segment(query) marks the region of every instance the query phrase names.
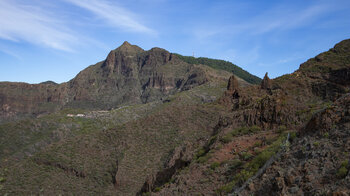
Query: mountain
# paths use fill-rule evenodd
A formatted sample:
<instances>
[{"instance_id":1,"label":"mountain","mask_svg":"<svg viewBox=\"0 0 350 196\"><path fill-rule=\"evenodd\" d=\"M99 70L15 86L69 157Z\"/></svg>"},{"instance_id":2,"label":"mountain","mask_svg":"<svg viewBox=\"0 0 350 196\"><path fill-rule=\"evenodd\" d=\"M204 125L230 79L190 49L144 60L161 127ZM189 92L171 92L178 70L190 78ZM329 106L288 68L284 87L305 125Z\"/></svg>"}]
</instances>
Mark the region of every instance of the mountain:
<instances>
[{"instance_id":1,"label":"mountain","mask_svg":"<svg viewBox=\"0 0 350 196\"><path fill-rule=\"evenodd\" d=\"M260 85L255 85L244 88L239 87L234 76L230 78L226 92L220 99L219 103L229 109L228 113L222 114L211 136L205 144L193 152L194 156L189 159L185 157L180 159L189 162L165 181L156 175L153 179L145 181L143 192L151 191L153 195L174 195L178 194L189 195L283 195L349 195L349 148L348 144L349 130L349 116L350 64L348 60L350 56L350 40L344 40L328 51L317 56L302 64L299 69L293 73L270 80L266 74ZM165 167L164 172L169 169Z\"/></svg>"},{"instance_id":2,"label":"mountain","mask_svg":"<svg viewBox=\"0 0 350 196\"><path fill-rule=\"evenodd\" d=\"M46 83L35 85L16 83L3 84L7 89L4 94L18 93L18 86L22 86L26 97L37 96L37 92L46 92L39 95L46 97L47 88L56 88L58 92L66 92L63 97L72 99L56 108L52 112L14 121L3 122L0 126L0 194L26 195L31 194L53 195L62 194L83 195L87 194L102 195L320 195L349 195L349 132L350 52L350 40L344 40L331 49L302 64L298 71L270 80L267 73L259 85L252 85L226 71L214 69L208 66L186 63L175 55L156 48L146 51L126 43L110 53L105 61L89 67L72 80L63 84ZM121 82L128 92L120 88L118 92L134 96L116 108L112 103L119 104L119 98L109 86L116 90ZM151 79L155 70L163 75L162 79ZM168 78L184 78L179 86L171 82L180 80ZM135 80L148 85L145 89ZM13 107L21 107L17 102ZM189 77L195 73L197 77ZM33 89L28 93L27 88Z\"/></svg>"},{"instance_id":3,"label":"mountain","mask_svg":"<svg viewBox=\"0 0 350 196\"><path fill-rule=\"evenodd\" d=\"M14 83L4 82L0 83L0 115L2 119L19 117L20 116L33 116L66 108L112 109L123 105L145 103L161 99L169 95L206 83L211 80L222 79L228 78L229 74L222 71L215 71L206 66L189 64L181 60L178 56L160 48L156 48L146 51L137 46L124 42L121 46L110 52L105 60L94 65L88 67L79 73L76 77L69 81L61 84L57 84L52 82L46 82L38 84Z\"/></svg>"}]
</instances>

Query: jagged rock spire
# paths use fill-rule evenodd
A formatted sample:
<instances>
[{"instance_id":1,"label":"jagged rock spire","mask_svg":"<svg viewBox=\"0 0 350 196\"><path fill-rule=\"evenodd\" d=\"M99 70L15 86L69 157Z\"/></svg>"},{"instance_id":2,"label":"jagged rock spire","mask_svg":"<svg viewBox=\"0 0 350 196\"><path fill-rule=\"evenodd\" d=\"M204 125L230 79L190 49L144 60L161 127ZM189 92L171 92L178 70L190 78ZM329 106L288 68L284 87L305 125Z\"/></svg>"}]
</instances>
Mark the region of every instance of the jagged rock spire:
<instances>
[{"instance_id":1,"label":"jagged rock spire","mask_svg":"<svg viewBox=\"0 0 350 196\"><path fill-rule=\"evenodd\" d=\"M238 82L235 76L236 75L231 75L233 76L230 76L227 87L227 90L231 91L238 90L239 87Z\"/></svg>"},{"instance_id":2,"label":"jagged rock spire","mask_svg":"<svg viewBox=\"0 0 350 196\"><path fill-rule=\"evenodd\" d=\"M271 89L271 82L268 76L268 75L267 71L261 83L261 89Z\"/></svg>"}]
</instances>

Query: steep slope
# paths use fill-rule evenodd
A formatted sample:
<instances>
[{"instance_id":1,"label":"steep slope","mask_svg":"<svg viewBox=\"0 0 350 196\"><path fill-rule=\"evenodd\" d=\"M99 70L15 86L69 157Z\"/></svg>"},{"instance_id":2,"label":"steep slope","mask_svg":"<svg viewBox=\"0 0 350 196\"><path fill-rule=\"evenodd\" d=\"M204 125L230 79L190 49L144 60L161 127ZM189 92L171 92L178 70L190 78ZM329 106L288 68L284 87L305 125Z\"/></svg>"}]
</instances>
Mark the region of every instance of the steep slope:
<instances>
[{"instance_id":1,"label":"steep slope","mask_svg":"<svg viewBox=\"0 0 350 196\"><path fill-rule=\"evenodd\" d=\"M339 99L332 105L317 113L302 130L301 135L286 151L283 155L270 166L262 176L252 181L248 187L239 194L242 195L340 195L349 195L350 179L350 147L350 94L346 94L345 96Z\"/></svg>"},{"instance_id":2,"label":"steep slope","mask_svg":"<svg viewBox=\"0 0 350 196\"><path fill-rule=\"evenodd\" d=\"M220 113L223 109L219 106L208 104L221 96L225 88L225 82L220 81L210 82L170 96L161 101L125 107L108 111L66 111L40 117L34 121L25 121L18 124L10 123L2 129L5 124L0 126L0 135L5 136L1 143L5 142L6 146L0 146L4 156L0 161L0 177L6 179L0 183L0 193L25 194L33 193L48 194L72 194L135 195L141 188L146 178L162 169L167 161L177 149L184 145L194 149L202 145L206 138L210 135ZM23 138L13 140L16 133L23 134ZM6 135L7 130L15 131L13 135ZM36 140L32 144L28 139L34 136ZM67 116L67 114L75 115L80 113L85 115L75 116ZM55 138L50 139L51 133ZM247 84L241 83L242 87Z\"/></svg>"},{"instance_id":3,"label":"steep slope","mask_svg":"<svg viewBox=\"0 0 350 196\"><path fill-rule=\"evenodd\" d=\"M301 65L299 71L271 80L266 75L260 85L243 88L237 85L236 77L230 77L225 95L218 101L230 111L221 116L211 136L203 146L195 150L195 156L188 160L187 165L174 173L167 182L155 184L146 190L156 195L193 195L197 194L212 195L225 195L238 190L249 179L258 173L264 172L265 163L273 163L273 156L283 154L282 159L276 167L272 166L271 173L250 183L243 195L260 194L269 195L270 191L276 195L292 194L289 190L294 184L280 186L280 182L269 184L274 177L280 177L282 171L284 179L288 179L287 170L305 171L299 165L305 163L296 157L288 160L288 157L299 156L295 152L302 148L300 142L305 146L305 140L317 143L322 132L308 139L296 137L300 130L304 130L305 124L310 124L306 127L314 126L315 117L311 117L317 112L331 107L332 102L344 96L350 90L349 77L350 64L345 60L350 58L350 40L344 40L329 51L321 54ZM322 118L315 122L333 125L335 129L339 128L338 136L326 139L333 144L326 151L334 151L335 155L324 158L319 157L314 153L319 153L320 145L314 152L308 148L309 154L304 156L301 160L309 160L313 162L310 167L310 174L320 169L320 165L315 165L317 161L326 161L338 157L342 154L347 145L346 139L347 129L345 125L348 113L346 100L344 97L341 102L334 104L338 107L345 106L344 110L336 109L337 116L328 113L332 118ZM318 175L310 176L314 181L303 182L308 184L309 190L305 184L291 191L300 190L306 194L313 194L320 193L317 187L321 186L316 183ZM328 175L320 174L322 178L336 179L335 168L345 167L343 173L349 166L340 166L343 159L332 163L328 169L323 169ZM338 184L326 180L322 185L333 191L341 191L348 186L348 179ZM287 146L294 141L298 142L290 155L281 153L282 146ZM337 141L343 137L345 138L341 143ZM302 178L307 174L298 173ZM322 56L322 61L315 60ZM315 71L320 69L328 71Z\"/></svg>"},{"instance_id":4,"label":"steep slope","mask_svg":"<svg viewBox=\"0 0 350 196\"><path fill-rule=\"evenodd\" d=\"M215 69L219 69L224 70L230 72L235 75L252 84L258 84L262 81L259 77L255 76L244 70L240 67L230 62L222 60L208 58L202 57L197 58L189 56L183 56L179 54L176 54L180 59L190 64L201 64L209 66Z\"/></svg>"},{"instance_id":5,"label":"steep slope","mask_svg":"<svg viewBox=\"0 0 350 196\"><path fill-rule=\"evenodd\" d=\"M160 100L163 97L183 90L187 90L212 80L225 77L225 74L222 75L216 74L215 78L211 77L212 71L201 65L191 65L181 60L175 55L163 49L155 48L145 51L137 46L124 42L121 46L110 52L105 60L89 67L79 73L75 78L68 82L60 84L50 83L33 84L19 83L10 83L6 82L0 83L0 118L3 122L6 119L20 117L24 115L28 116L41 114L47 112L52 112L67 107L98 109L108 109L115 108L121 105L130 104L145 103L156 100Z\"/></svg>"}]
</instances>

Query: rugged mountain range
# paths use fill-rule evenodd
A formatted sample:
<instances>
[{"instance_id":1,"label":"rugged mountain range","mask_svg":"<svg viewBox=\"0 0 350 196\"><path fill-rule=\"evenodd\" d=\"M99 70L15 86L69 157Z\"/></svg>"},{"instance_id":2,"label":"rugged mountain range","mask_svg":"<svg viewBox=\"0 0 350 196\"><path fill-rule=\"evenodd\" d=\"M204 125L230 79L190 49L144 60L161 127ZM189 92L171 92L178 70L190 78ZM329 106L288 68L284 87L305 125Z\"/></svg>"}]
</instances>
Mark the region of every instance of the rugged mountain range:
<instances>
[{"instance_id":1,"label":"rugged mountain range","mask_svg":"<svg viewBox=\"0 0 350 196\"><path fill-rule=\"evenodd\" d=\"M331 49L302 64L298 70L275 79L269 79L267 73L259 85L249 84L235 75L206 66L185 62L175 55L158 48L146 51L126 43L110 53L105 61L89 67L81 72L71 81L61 84L46 83L36 85L3 83L1 99L3 116L48 112L39 116L13 121L3 122L0 126L0 194L40 194L47 195L66 194L131 195L348 195L350 185L349 110L350 68L350 40L344 40ZM40 107L20 102L20 97L12 98L21 93L27 102L43 103ZM47 101L53 91L59 93Z\"/></svg>"},{"instance_id":2,"label":"rugged mountain range","mask_svg":"<svg viewBox=\"0 0 350 196\"><path fill-rule=\"evenodd\" d=\"M14 83L10 83L6 82L0 83L0 115L2 119L21 116L22 115L36 115L59 110L63 108L68 108L109 109L124 105L143 103L154 101L183 90L187 90L217 78L225 79L228 73L215 74L218 71L212 71L209 67L186 63L173 54L161 48L156 48L146 51L135 45L124 42L121 46L110 52L105 60L89 67L80 72L75 78L66 83L58 84L51 82L46 82L38 84Z\"/></svg>"}]
</instances>

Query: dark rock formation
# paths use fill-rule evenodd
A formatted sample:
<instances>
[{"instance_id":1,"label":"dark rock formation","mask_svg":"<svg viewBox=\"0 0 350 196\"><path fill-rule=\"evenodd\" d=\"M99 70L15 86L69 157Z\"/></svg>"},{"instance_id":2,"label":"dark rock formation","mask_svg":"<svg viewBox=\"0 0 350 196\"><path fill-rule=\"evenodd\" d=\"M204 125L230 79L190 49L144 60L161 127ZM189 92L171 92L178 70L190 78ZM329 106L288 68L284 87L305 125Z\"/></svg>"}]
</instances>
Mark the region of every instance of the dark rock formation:
<instances>
[{"instance_id":1,"label":"dark rock formation","mask_svg":"<svg viewBox=\"0 0 350 196\"><path fill-rule=\"evenodd\" d=\"M237 80L235 76L233 74L229 79L227 87L228 92L229 91L238 91L239 87L238 81Z\"/></svg>"},{"instance_id":2,"label":"dark rock formation","mask_svg":"<svg viewBox=\"0 0 350 196\"><path fill-rule=\"evenodd\" d=\"M267 89L265 90L271 89L271 82L268 76L268 73L266 73L261 83L261 89Z\"/></svg>"}]
</instances>

